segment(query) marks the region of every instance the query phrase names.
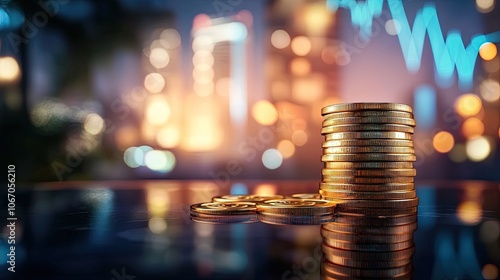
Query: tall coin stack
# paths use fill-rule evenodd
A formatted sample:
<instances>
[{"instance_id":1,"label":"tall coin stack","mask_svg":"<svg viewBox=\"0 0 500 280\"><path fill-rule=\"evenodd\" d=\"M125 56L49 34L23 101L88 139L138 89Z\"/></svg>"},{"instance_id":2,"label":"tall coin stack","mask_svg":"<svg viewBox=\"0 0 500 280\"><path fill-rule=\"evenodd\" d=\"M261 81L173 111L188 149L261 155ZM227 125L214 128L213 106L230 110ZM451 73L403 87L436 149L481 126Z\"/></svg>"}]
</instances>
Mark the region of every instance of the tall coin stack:
<instances>
[{"instance_id":1,"label":"tall coin stack","mask_svg":"<svg viewBox=\"0 0 500 280\"><path fill-rule=\"evenodd\" d=\"M418 199L414 187L414 178L416 172L412 165L416 158L413 147L412 136L415 124L411 107L405 104L385 103L353 103L330 105L322 109L323 121L322 133L325 137L322 160L324 164L319 192L323 198L337 202L335 222L323 224L320 229L323 239L322 247L324 255L322 266L323 279L349 279L382 278L411 279L412 271L411 259L414 252L413 233L416 228Z\"/></svg>"}]
</instances>

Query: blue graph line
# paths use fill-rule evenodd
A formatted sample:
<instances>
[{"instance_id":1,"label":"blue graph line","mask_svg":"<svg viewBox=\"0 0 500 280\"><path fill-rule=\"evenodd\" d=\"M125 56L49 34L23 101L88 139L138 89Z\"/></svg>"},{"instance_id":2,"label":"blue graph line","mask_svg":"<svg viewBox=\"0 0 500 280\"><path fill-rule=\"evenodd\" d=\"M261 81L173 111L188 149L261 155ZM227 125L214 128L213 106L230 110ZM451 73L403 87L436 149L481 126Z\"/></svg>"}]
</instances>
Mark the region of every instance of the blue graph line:
<instances>
[{"instance_id":1,"label":"blue graph line","mask_svg":"<svg viewBox=\"0 0 500 280\"><path fill-rule=\"evenodd\" d=\"M413 73L420 69L425 36L428 35L433 56L436 74L436 81L438 85L444 87L449 86L453 83L455 68L458 76L459 85L462 90L470 90L472 86L474 69L480 46L486 42L500 42L500 31L484 35L480 34L473 36L469 44L466 48L459 31L453 30L449 32L445 38L442 31L436 9L433 4L426 3L422 9L417 12L412 29L408 20L401 0L387 0L389 9L393 19L400 24L401 29L397 35L406 65L408 70ZM383 6L383 0L368 0L359 3L354 0L327 0L328 7L335 11L339 8L349 9L351 13L351 23L360 29L360 35L364 37L371 36L372 23L374 18L380 16Z\"/></svg>"}]
</instances>

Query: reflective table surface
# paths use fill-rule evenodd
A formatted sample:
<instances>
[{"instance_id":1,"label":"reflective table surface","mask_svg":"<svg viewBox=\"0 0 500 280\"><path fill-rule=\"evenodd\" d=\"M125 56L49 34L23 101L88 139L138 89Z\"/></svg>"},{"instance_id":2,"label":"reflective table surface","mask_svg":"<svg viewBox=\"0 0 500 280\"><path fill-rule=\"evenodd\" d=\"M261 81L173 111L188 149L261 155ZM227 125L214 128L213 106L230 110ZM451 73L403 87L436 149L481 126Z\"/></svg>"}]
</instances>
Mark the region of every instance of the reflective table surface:
<instances>
[{"instance_id":1,"label":"reflective table surface","mask_svg":"<svg viewBox=\"0 0 500 280\"><path fill-rule=\"evenodd\" d=\"M100 182L63 182L18 186L16 194L15 272L8 271L10 249L6 204L2 204L1 222L3 235L0 241L0 279L113 279L117 280L172 279L320 279L322 258L320 225L277 225L262 223L215 224L194 222L190 218L189 205L210 200L214 196L228 194L278 194L289 195L295 193L318 192L318 181L237 181L233 182L195 181L104 181ZM413 236L415 250L412 260L412 278L417 279L472 279L497 278L500 264L500 183L469 181L445 182L417 182L415 186L420 201L418 209L418 227Z\"/></svg>"}]
</instances>

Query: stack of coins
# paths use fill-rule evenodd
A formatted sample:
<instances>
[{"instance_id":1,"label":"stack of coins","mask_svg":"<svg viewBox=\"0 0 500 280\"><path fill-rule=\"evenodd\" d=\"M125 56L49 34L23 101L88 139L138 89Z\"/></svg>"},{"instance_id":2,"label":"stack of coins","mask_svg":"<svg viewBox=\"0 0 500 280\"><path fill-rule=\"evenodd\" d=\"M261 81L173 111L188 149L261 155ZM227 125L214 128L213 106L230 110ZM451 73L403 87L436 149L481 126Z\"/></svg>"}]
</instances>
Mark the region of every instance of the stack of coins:
<instances>
[{"instance_id":1,"label":"stack of coins","mask_svg":"<svg viewBox=\"0 0 500 280\"><path fill-rule=\"evenodd\" d=\"M416 173L412 163L417 159L414 153L412 137L415 124L411 107L405 104L383 103L354 103L330 105L321 110L324 117L322 132L326 139L323 143L324 153L322 157L325 166L322 171L323 179L320 185L320 193L324 199L337 202L335 222L322 225L323 246L324 260L322 264L323 279L346 279L387 278L406 279L411 278L411 258L414 252L413 241L413 232L416 228L418 199L414 189L414 177Z\"/></svg>"}]
</instances>

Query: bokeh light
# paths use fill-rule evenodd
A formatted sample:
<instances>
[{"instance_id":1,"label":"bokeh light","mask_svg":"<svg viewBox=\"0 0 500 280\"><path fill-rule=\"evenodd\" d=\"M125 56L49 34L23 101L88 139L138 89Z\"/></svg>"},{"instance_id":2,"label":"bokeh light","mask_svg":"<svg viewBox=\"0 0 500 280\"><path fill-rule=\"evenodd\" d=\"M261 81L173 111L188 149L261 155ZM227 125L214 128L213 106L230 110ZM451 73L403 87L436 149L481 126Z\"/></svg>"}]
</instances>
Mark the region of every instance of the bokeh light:
<instances>
[{"instance_id":1,"label":"bokeh light","mask_svg":"<svg viewBox=\"0 0 500 280\"><path fill-rule=\"evenodd\" d=\"M308 136L306 132L302 130L297 130L293 132L292 137L292 142L297 146L302 146L306 144L308 140Z\"/></svg>"},{"instance_id":2,"label":"bokeh light","mask_svg":"<svg viewBox=\"0 0 500 280\"><path fill-rule=\"evenodd\" d=\"M165 85L165 81L162 75L158 73L149 73L145 78L144 82L144 86L149 92L154 93L158 93L162 91Z\"/></svg>"},{"instance_id":3,"label":"bokeh light","mask_svg":"<svg viewBox=\"0 0 500 280\"><path fill-rule=\"evenodd\" d=\"M267 149L262 155L262 162L265 167L272 170L280 167L283 161L283 157L279 151L275 149Z\"/></svg>"},{"instance_id":4,"label":"bokeh light","mask_svg":"<svg viewBox=\"0 0 500 280\"><path fill-rule=\"evenodd\" d=\"M460 203L457 208L457 216L462 223L469 225L474 225L478 224L481 220L482 216L482 210L481 206L478 202L474 201L465 201L461 203Z\"/></svg>"},{"instance_id":5,"label":"bokeh light","mask_svg":"<svg viewBox=\"0 0 500 280\"><path fill-rule=\"evenodd\" d=\"M489 102L495 102L499 100L500 98L500 84L498 81L491 79L486 79L481 82L479 87L479 91L484 100L488 101Z\"/></svg>"},{"instance_id":6,"label":"bokeh light","mask_svg":"<svg viewBox=\"0 0 500 280\"><path fill-rule=\"evenodd\" d=\"M489 143L488 139L482 136L481 136L479 137L478 137L467 140L466 145L466 152L469 159L473 161L478 162L483 160L487 158L491 151L490 143Z\"/></svg>"},{"instance_id":7,"label":"bokeh light","mask_svg":"<svg viewBox=\"0 0 500 280\"><path fill-rule=\"evenodd\" d=\"M480 99L477 95L471 94L464 94L458 98L455 104L455 111L460 115L463 117L468 117L473 116L479 113L482 108L482 103Z\"/></svg>"},{"instance_id":8,"label":"bokeh light","mask_svg":"<svg viewBox=\"0 0 500 280\"><path fill-rule=\"evenodd\" d=\"M287 47L290 43L291 39L288 33L284 30L276 30L272 33L271 38L271 43L275 48L279 49L283 49Z\"/></svg>"},{"instance_id":9,"label":"bokeh light","mask_svg":"<svg viewBox=\"0 0 500 280\"><path fill-rule=\"evenodd\" d=\"M278 151L282 154L283 158L286 159L292 157L295 152L295 145L289 140L282 140L278 143L277 147Z\"/></svg>"},{"instance_id":10,"label":"bokeh light","mask_svg":"<svg viewBox=\"0 0 500 280\"><path fill-rule=\"evenodd\" d=\"M399 34L401 30L401 26L399 22L395 19L389 19L385 24L385 29L388 34L393 36Z\"/></svg>"},{"instance_id":11,"label":"bokeh light","mask_svg":"<svg viewBox=\"0 0 500 280\"><path fill-rule=\"evenodd\" d=\"M497 54L497 48L495 44L488 42L481 44L479 51L479 54L482 59L487 61L491 60L495 58Z\"/></svg>"},{"instance_id":12,"label":"bokeh light","mask_svg":"<svg viewBox=\"0 0 500 280\"><path fill-rule=\"evenodd\" d=\"M290 68L293 75L299 76L303 76L309 74L311 70L311 64L308 59L302 58L295 58L291 61L290 66Z\"/></svg>"},{"instance_id":13,"label":"bokeh light","mask_svg":"<svg viewBox=\"0 0 500 280\"><path fill-rule=\"evenodd\" d=\"M126 165L132 168L136 168L142 165L143 159L144 154L142 150L137 147L130 147L124 151L124 161Z\"/></svg>"},{"instance_id":14,"label":"bokeh light","mask_svg":"<svg viewBox=\"0 0 500 280\"><path fill-rule=\"evenodd\" d=\"M124 150L136 144L138 141L139 134L136 127L132 126L125 126L117 129L115 136L115 142L118 147L120 150Z\"/></svg>"},{"instance_id":15,"label":"bokeh light","mask_svg":"<svg viewBox=\"0 0 500 280\"><path fill-rule=\"evenodd\" d=\"M261 100L254 104L252 108L252 115L253 117L259 124L264 125L271 125L275 123L277 121L278 117L278 113L275 106L270 102L266 100Z\"/></svg>"},{"instance_id":16,"label":"bokeh light","mask_svg":"<svg viewBox=\"0 0 500 280\"><path fill-rule=\"evenodd\" d=\"M21 72L18 64L16 60L12 57L0 57L0 83L4 82L8 82L7 83L16 81L20 76Z\"/></svg>"},{"instance_id":17,"label":"bokeh light","mask_svg":"<svg viewBox=\"0 0 500 280\"><path fill-rule=\"evenodd\" d=\"M495 0L476 0L476 8L477 8L479 12L486 13L487 13L493 10L495 6Z\"/></svg>"},{"instance_id":18,"label":"bokeh light","mask_svg":"<svg viewBox=\"0 0 500 280\"><path fill-rule=\"evenodd\" d=\"M164 233L167 229L167 223L165 219L158 217L154 217L150 219L148 223L148 226L151 232L155 234L159 234Z\"/></svg>"},{"instance_id":19,"label":"bokeh light","mask_svg":"<svg viewBox=\"0 0 500 280\"><path fill-rule=\"evenodd\" d=\"M180 140L180 134L179 130L173 127L162 127L158 132L156 138L157 141L160 146L164 148L173 148L177 146L179 144Z\"/></svg>"},{"instance_id":20,"label":"bokeh light","mask_svg":"<svg viewBox=\"0 0 500 280\"><path fill-rule=\"evenodd\" d=\"M165 49L161 48L153 48L150 53L150 57L149 57L151 65L153 65L155 68L160 69L165 67L169 64L170 60L169 54L168 53Z\"/></svg>"},{"instance_id":21,"label":"bokeh light","mask_svg":"<svg viewBox=\"0 0 500 280\"><path fill-rule=\"evenodd\" d=\"M328 10L327 5L321 2L312 3L307 5L302 16L308 34L318 35L323 34L330 24L332 20L332 14Z\"/></svg>"},{"instance_id":22,"label":"bokeh light","mask_svg":"<svg viewBox=\"0 0 500 280\"><path fill-rule=\"evenodd\" d=\"M485 280L486 279L498 279L499 271L497 266L493 264L487 264L483 267L482 272L482 274Z\"/></svg>"},{"instance_id":23,"label":"bokeh light","mask_svg":"<svg viewBox=\"0 0 500 280\"><path fill-rule=\"evenodd\" d=\"M83 126L85 131L90 134L92 135L96 135L101 133L104 129L105 125L104 121L98 114L94 113L90 113L90 114L86 116Z\"/></svg>"},{"instance_id":24,"label":"bokeh light","mask_svg":"<svg viewBox=\"0 0 500 280\"><path fill-rule=\"evenodd\" d=\"M254 194L259 195L275 195L277 192L277 186L273 184L259 184L259 185L255 187Z\"/></svg>"},{"instance_id":25,"label":"bokeh light","mask_svg":"<svg viewBox=\"0 0 500 280\"><path fill-rule=\"evenodd\" d=\"M464 162L467 158L467 156L464 144L456 144L453 148L448 154L448 155L452 161L459 163Z\"/></svg>"},{"instance_id":26,"label":"bokeh light","mask_svg":"<svg viewBox=\"0 0 500 280\"><path fill-rule=\"evenodd\" d=\"M436 151L440 153L447 153L453 148L454 144L454 139L453 135L448 132L444 131L439 131L441 132L436 133L434 137L433 138L433 146Z\"/></svg>"},{"instance_id":27,"label":"bokeh light","mask_svg":"<svg viewBox=\"0 0 500 280\"><path fill-rule=\"evenodd\" d=\"M150 169L154 171L164 172L168 172L172 170L175 166L176 162L175 156L169 151L151 150L144 155L144 164Z\"/></svg>"},{"instance_id":28,"label":"bokeh light","mask_svg":"<svg viewBox=\"0 0 500 280\"><path fill-rule=\"evenodd\" d=\"M170 117L171 111L169 104L165 97L161 95L154 95L148 100L148 104L146 109L145 116L146 120L152 125L158 126L166 123Z\"/></svg>"},{"instance_id":29,"label":"bokeh light","mask_svg":"<svg viewBox=\"0 0 500 280\"><path fill-rule=\"evenodd\" d=\"M160 36L161 40L163 46L168 49L172 49L176 48L180 46L181 40L179 33L174 29L165 29L161 34Z\"/></svg>"},{"instance_id":30,"label":"bokeh light","mask_svg":"<svg viewBox=\"0 0 500 280\"><path fill-rule=\"evenodd\" d=\"M471 138L475 137L480 136L484 133L484 125L482 121L477 118L472 117L466 120L462 125L462 131L463 135L467 138Z\"/></svg>"},{"instance_id":31,"label":"bokeh light","mask_svg":"<svg viewBox=\"0 0 500 280\"><path fill-rule=\"evenodd\" d=\"M293 52L298 56L305 56L311 52L312 46L310 39L304 36L296 36L291 42L291 47Z\"/></svg>"}]
</instances>

